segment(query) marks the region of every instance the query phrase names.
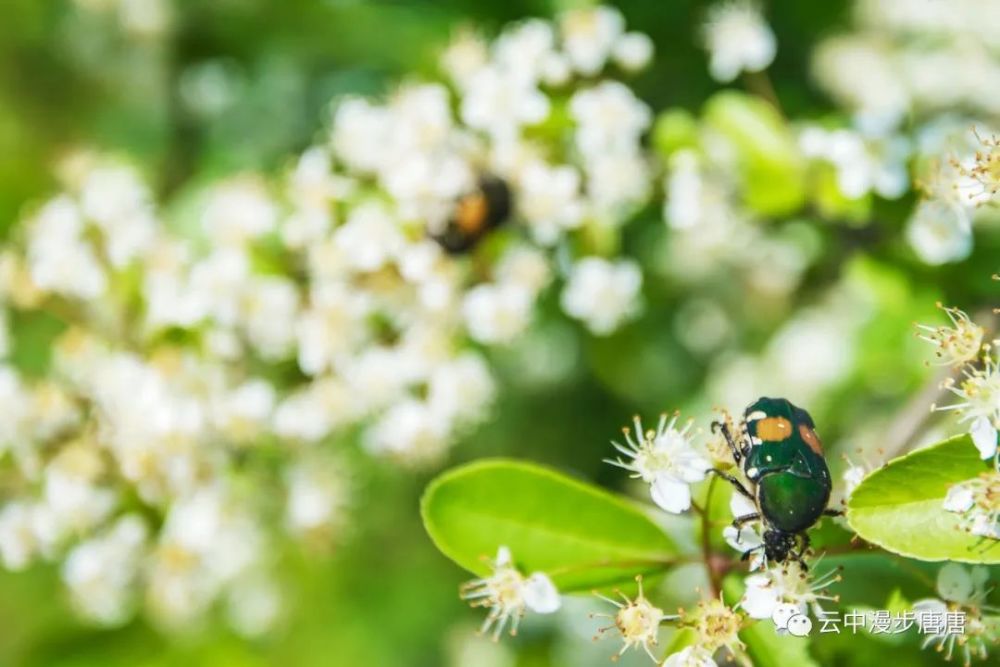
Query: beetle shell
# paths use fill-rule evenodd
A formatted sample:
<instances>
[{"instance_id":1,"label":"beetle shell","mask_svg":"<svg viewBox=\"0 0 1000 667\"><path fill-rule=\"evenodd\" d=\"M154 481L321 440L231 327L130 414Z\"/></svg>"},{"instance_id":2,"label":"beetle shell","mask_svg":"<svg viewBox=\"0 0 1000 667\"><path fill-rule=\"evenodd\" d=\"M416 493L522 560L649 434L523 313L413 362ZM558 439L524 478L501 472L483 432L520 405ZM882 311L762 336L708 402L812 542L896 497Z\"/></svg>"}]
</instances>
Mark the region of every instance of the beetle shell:
<instances>
[{"instance_id":1,"label":"beetle shell","mask_svg":"<svg viewBox=\"0 0 1000 667\"><path fill-rule=\"evenodd\" d=\"M512 196L509 186L501 179L490 176L483 176L480 181L477 189L463 196L457 201L452 215L442 233L433 238L450 254L461 254L472 250L490 230L501 225L510 216L512 208Z\"/></svg>"},{"instance_id":2,"label":"beetle shell","mask_svg":"<svg viewBox=\"0 0 1000 667\"><path fill-rule=\"evenodd\" d=\"M815 433L813 420L806 411L781 398L761 398L746 409L744 421L750 448L743 462L743 470L748 479L756 485L755 494L759 511L769 524L780 530L793 533L802 531L815 523L826 509L832 489L832 481L819 438Z\"/></svg>"}]
</instances>

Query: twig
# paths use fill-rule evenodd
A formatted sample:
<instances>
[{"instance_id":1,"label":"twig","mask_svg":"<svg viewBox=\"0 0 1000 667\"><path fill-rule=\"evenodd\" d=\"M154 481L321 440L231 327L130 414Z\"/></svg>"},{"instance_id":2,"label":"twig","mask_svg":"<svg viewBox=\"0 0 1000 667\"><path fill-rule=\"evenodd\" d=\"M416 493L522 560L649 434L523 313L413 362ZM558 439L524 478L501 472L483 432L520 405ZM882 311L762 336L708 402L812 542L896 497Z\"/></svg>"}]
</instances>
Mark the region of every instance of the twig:
<instances>
[{"instance_id":1,"label":"twig","mask_svg":"<svg viewBox=\"0 0 1000 667\"><path fill-rule=\"evenodd\" d=\"M711 525L710 516L710 512L714 487L717 477L713 475L709 480L704 507L700 510L701 522L701 543L703 558L707 573L713 597L718 597L721 590L721 582L719 574L714 566L711 550L710 537L710 531Z\"/></svg>"}]
</instances>

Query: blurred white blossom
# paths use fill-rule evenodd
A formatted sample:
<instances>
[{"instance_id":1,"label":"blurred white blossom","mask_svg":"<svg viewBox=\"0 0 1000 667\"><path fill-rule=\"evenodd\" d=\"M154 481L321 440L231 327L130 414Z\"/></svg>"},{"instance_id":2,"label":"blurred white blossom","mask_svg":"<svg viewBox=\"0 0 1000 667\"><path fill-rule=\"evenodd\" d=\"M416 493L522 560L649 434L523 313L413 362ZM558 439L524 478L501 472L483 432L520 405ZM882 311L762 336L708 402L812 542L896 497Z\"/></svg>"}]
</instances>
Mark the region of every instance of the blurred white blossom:
<instances>
[{"instance_id":1,"label":"blurred white blossom","mask_svg":"<svg viewBox=\"0 0 1000 667\"><path fill-rule=\"evenodd\" d=\"M704 29L704 40L710 56L709 71L716 80L723 82L733 81L742 71L757 72L768 67L775 57L777 47L775 35L765 21L757 6L745 0L731 1L727 0L711 7Z\"/></svg>"}]
</instances>

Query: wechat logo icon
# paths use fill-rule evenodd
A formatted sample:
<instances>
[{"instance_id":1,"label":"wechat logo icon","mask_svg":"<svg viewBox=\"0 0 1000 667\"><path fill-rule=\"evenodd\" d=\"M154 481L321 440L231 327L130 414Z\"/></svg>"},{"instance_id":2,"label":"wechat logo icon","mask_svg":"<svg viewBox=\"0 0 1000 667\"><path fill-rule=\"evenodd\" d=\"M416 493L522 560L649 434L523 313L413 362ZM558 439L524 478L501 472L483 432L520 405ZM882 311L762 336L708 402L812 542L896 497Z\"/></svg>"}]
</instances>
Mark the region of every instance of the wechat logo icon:
<instances>
[{"instance_id":1,"label":"wechat logo icon","mask_svg":"<svg viewBox=\"0 0 1000 667\"><path fill-rule=\"evenodd\" d=\"M772 620L775 624L776 630L778 634L789 634L798 637L805 637L812 631L812 622L796 605L784 603L776 606L772 616Z\"/></svg>"}]
</instances>

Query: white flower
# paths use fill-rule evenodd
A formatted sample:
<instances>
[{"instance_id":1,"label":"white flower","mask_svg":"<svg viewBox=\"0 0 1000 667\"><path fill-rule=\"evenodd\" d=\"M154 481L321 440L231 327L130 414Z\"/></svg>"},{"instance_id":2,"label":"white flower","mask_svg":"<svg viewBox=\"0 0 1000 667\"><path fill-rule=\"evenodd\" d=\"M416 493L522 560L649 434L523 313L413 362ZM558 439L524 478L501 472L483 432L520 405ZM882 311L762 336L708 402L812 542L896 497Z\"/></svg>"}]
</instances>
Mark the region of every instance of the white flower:
<instances>
[{"instance_id":1,"label":"white flower","mask_svg":"<svg viewBox=\"0 0 1000 667\"><path fill-rule=\"evenodd\" d=\"M648 106L637 98L628 87L616 81L605 81L595 86L579 90L570 98L570 113L577 124L576 143L580 151L590 159L611 153L633 153L637 151L640 137L650 124L652 115Z\"/></svg>"},{"instance_id":2,"label":"white flower","mask_svg":"<svg viewBox=\"0 0 1000 667\"><path fill-rule=\"evenodd\" d=\"M330 392L324 389L324 384L314 383L287 396L275 409L273 420L273 427L275 434L283 438L315 442L327 435L339 421L344 419L343 408L337 401L330 401ZM341 393L346 394L346 390L341 387Z\"/></svg>"},{"instance_id":3,"label":"white flower","mask_svg":"<svg viewBox=\"0 0 1000 667\"><path fill-rule=\"evenodd\" d=\"M27 567L35 557L40 548L39 540L37 534L39 516L36 508L26 502L16 500L6 503L0 513L0 559L7 570L18 571Z\"/></svg>"},{"instance_id":4,"label":"white flower","mask_svg":"<svg viewBox=\"0 0 1000 667\"><path fill-rule=\"evenodd\" d=\"M95 223L102 232L110 261L116 267L121 267L151 247L155 239L156 223L151 211L150 193L133 170L119 166L108 166L94 169L87 173L81 189L80 204L83 214Z\"/></svg>"},{"instance_id":5,"label":"white flower","mask_svg":"<svg viewBox=\"0 0 1000 667\"><path fill-rule=\"evenodd\" d=\"M530 322L534 301L531 293L515 284L481 284L468 291L464 300L462 310L466 326L472 338L485 344L502 344L511 342L524 331Z\"/></svg>"},{"instance_id":6,"label":"white flower","mask_svg":"<svg viewBox=\"0 0 1000 667\"><path fill-rule=\"evenodd\" d=\"M510 551L506 546L499 546L496 559L490 562L491 572L489 576L471 581L462 586L461 598L469 601L473 607L486 607L490 611L479 632L486 633L493 627L493 640L497 641L509 623L511 636L515 635L520 621L527 610L542 614L549 614L558 610L561 605L559 594L551 579L543 573L536 572L526 577L514 566Z\"/></svg>"},{"instance_id":7,"label":"white flower","mask_svg":"<svg viewBox=\"0 0 1000 667\"><path fill-rule=\"evenodd\" d=\"M644 157L638 153L618 152L596 156L589 161L586 167L587 179L587 191L591 198L595 215L603 225L620 225L635 208L646 200L649 194L649 169Z\"/></svg>"},{"instance_id":8,"label":"white flower","mask_svg":"<svg viewBox=\"0 0 1000 667\"><path fill-rule=\"evenodd\" d=\"M970 422L970 434L983 459L991 458L996 454L998 445L998 428L1000 428L1000 366L993 351L983 355L981 367L968 366L963 371L964 379L956 386L954 382L946 382L945 387L962 400L949 405L933 406L937 410L956 410L961 416L959 421Z\"/></svg>"},{"instance_id":9,"label":"white flower","mask_svg":"<svg viewBox=\"0 0 1000 667\"><path fill-rule=\"evenodd\" d=\"M971 423L969 432L973 442L980 454L981 458L988 459L994 456L997 451L998 428L995 424L996 419L992 419L986 415L977 416Z\"/></svg>"},{"instance_id":10,"label":"white flower","mask_svg":"<svg viewBox=\"0 0 1000 667\"><path fill-rule=\"evenodd\" d=\"M460 29L441 55L440 63L443 70L458 87L465 87L476 72L487 64L489 57L487 44L478 34L468 29Z\"/></svg>"},{"instance_id":11,"label":"white flower","mask_svg":"<svg viewBox=\"0 0 1000 667\"><path fill-rule=\"evenodd\" d=\"M116 504L115 492L98 485L98 478L105 472L102 458L93 443L83 440L66 445L46 467L44 474L44 501L51 518L61 532L84 532L95 527L107 517Z\"/></svg>"},{"instance_id":12,"label":"white flower","mask_svg":"<svg viewBox=\"0 0 1000 667\"><path fill-rule=\"evenodd\" d=\"M676 152L670 159L670 171L665 183L666 198L664 204L663 214L667 223L674 229L691 229L706 219L706 208L711 216L708 187L702 174L698 156L693 150L684 149Z\"/></svg>"},{"instance_id":13,"label":"white flower","mask_svg":"<svg viewBox=\"0 0 1000 667\"><path fill-rule=\"evenodd\" d=\"M353 289L348 285L338 282L323 282L313 285L310 297L310 307L303 312L296 323L291 326L295 332L298 348L298 363L301 370L308 375L315 375L335 366L347 358L364 339L363 322L372 309L370 296Z\"/></svg>"},{"instance_id":14,"label":"white flower","mask_svg":"<svg viewBox=\"0 0 1000 667\"><path fill-rule=\"evenodd\" d=\"M358 271L367 272L376 271L395 258L405 246L405 239L398 223L383 204L375 202L366 202L354 208L344 225L335 230L333 238L336 245L350 266Z\"/></svg>"},{"instance_id":15,"label":"white flower","mask_svg":"<svg viewBox=\"0 0 1000 667\"><path fill-rule=\"evenodd\" d=\"M348 166L363 173L374 171L381 165L390 127L391 115L387 109L361 98L348 98L340 102L335 111L332 125L331 144L335 155Z\"/></svg>"},{"instance_id":16,"label":"white flower","mask_svg":"<svg viewBox=\"0 0 1000 667\"><path fill-rule=\"evenodd\" d=\"M491 65L481 69L471 76L460 106L460 114L463 121L473 128L484 131L496 140L508 139L518 136L520 128L540 123L548 116L550 107L549 100L537 87L531 77L522 72L514 72Z\"/></svg>"},{"instance_id":17,"label":"white flower","mask_svg":"<svg viewBox=\"0 0 1000 667\"><path fill-rule=\"evenodd\" d=\"M53 291L72 297L84 299L93 299L103 294L107 286L107 277L90 243L83 237L84 225L78 209L74 202L64 195L48 202L29 224L28 261L32 281L41 289Z\"/></svg>"},{"instance_id":18,"label":"white flower","mask_svg":"<svg viewBox=\"0 0 1000 667\"><path fill-rule=\"evenodd\" d=\"M630 71L642 70L652 59L654 48L652 40L646 34L635 32L629 32L622 36L615 45L613 55L615 62L624 69Z\"/></svg>"},{"instance_id":19,"label":"white flower","mask_svg":"<svg viewBox=\"0 0 1000 667\"><path fill-rule=\"evenodd\" d=\"M428 380L427 393L427 402L431 411L442 416L449 421L461 423L473 423L479 421L484 415L496 392L496 386L485 361L479 356L470 352L466 352L445 363L435 365L434 369Z\"/></svg>"},{"instance_id":20,"label":"white flower","mask_svg":"<svg viewBox=\"0 0 1000 667\"><path fill-rule=\"evenodd\" d=\"M130 514L120 518L106 531L77 545L67 556L62 567L62 577L70 592L74 606L86 617L103 625L118 625L129 619L135 603L136 590L147 538L147 526L138 515Z\"/></svg>"},{"instance_id":21,"label":"white flower","mask_svg":"<svg viewBox=\"0 0 1000 667\"><path fill-rule=\"evenodd\" d=\"M627 429L622 429L627 444L612 443L617 450L628 459L605 459L608 463L630 471L632 477L641 479L650 485L651 496L655 503L667 512L680 513L688 509L691 504L690 484L703 480L711 465L692 445L689 433L691 426L690 422L680 429L676 429L677 415L669 418L664 413L661 417L656 431L644 431L639 417L634 418L634 435Z\"/></svg>"},{"instance_id":22,"label":"white flower","mask_svg":"<svg viewBox=\"0 0 1000 667\"><path fill-rule=\"evenodd\" d=\"M722 82L732 81L742 71L756 72L765 69L773 60L776 53L776 40L774 34L761 15L759 9L752 3L741 0L716 5L711 8L704 30L705 42L710 54L709 70L713 78Z\"/></svg>"},{"instance_id":23,"label":"white flower","mask_svg":"<svg viewBox=\"0 0 1000 667\"><path fill-rule=\"evenodd\" d=\"M528 19L504 31L494 43L495 60L505 71L514 72L534 80L541 80L547 64L556 56L554 50L555 38L552 26L549 22L538 19Z\"/></svg>"},{"instance_id":24,"label":"white flower","mask_svg":"<svg viewBox=\"0 0 1000 667\"><path fill-rule=\"evenodd\" d=\"M561 295L561 304L564 311L571 316L584 322L591 331L598 335L606 335L614 331L626 320L632 317L639 309L638 299L642 278L639 267L630 260L621 260L614 262L598 257L586 257L576 262L572 267L568 281Z\"/></svg>"},{"instance_id":25,"label":"white flower","mask_svg":"<svg viewBox=\"0 0 1000 667\"><path fill-rule=\"evenodd\" d=\"M507 250L494 268L497 281L502 284L515 285L535 296L550 283L552 272L548 258L539 250L527 244L518 244Z\"/></svg>"},{"instance_id":26,"label":"white flower","mask_svg":"<svg viewBox=\"0 0 1000 667\"><path fill-rule=\"evenodd\" d=\"M606 6L599 6L592 8L583 8L565 12L558 18L564 50L572 65L579 73L589 76L596 74L602 69L622 37L624 30L624 19L617 9Z\"/></svg>"},{"instance_id":27,"label":"white flower","mask_svg":"<svg viewBox=\"0 0 1000 667\"><path fill-rule=\"evenodd\" d=\"M962 183L958 187L967 197L966 201L976 206L992 202L1000 191L1000 139L995 135L985 137L974 131L975 136L979 144L978 148L970 158L957 164L957 168L962 179Z\"/></svg>"},{"instance_id":28,"label":"white flower","mask_svg":"<svg viewBox=\"0 0 1000 667\"><path fill-rule=\"evenodd\" d=\"M348 488L342 472L342 466L338 461L312 457L294 465L286 472L287 488L287 498L285 514L285 523L296 534L324 534L329 530L337 528L344 520L344 513L348 500Z\"/></svg>"},{"instance_id":29,"label":"white flower","mask_svg":"<svg viewBox=\"0 0 1000 667\"><path fill-rule=\"evenodd\" d=\"M231 587L227 600L226 615L230 625L237 633L246 638L259 638L271 631L278 620L282 610L282 595L277 583L264 576L254 574L240 580Z\"/></svg>"},{"instance_id":30,"label":"white flower","mask_svg":"<svg viewBox=\"0 0 1000 667\"><path fill-rule=\"evenodd\" d=\"M296 320L299 308L299 296L295 283L288 278L276 276L257 276L248 284L243 301L243 310L242 317L247 336L250 342L263 358L273 360L284 358L291 352L295 338L295 328L289 324Z\"/></svg>"},{"instance_id":31,"label":"white flower","mask_svg":"<svg viewBox=\"0 0 1000 667\"><path fill-rule=\"evenodd\" d=\"M870 35L856 35L835 37L820 44L815 51L813 62L816 77L823 86L849 110L854 111L861 122L876 123L883 127L893 127L911 106L911 94L906 81L902 80L891 45L874 32Z\"/></svg>"},{"instance_id":32,"label":"white flower","mask_svg":"<svg viewBox=\"0 0 1000 667\"><path fill-rule=\"evenodd\" d=\"M597 594L598 597L618 608L616 614L594 614L595 617L605 617L613 620L613 624L598 630L599 635L611 629L616 629L620 634L623 644L615 659L631 648L642 648L652 660L657 661L651 650L658 644L659 627L664 621L678 618L678 616L666 615L663 610L655 606L643 595L642 577L637 577L639 593L633 600L619 592L625 603Z\"/></svg>"},{"instance_id":33,"label":"white flower","mask_svg":"<svg viewBox=\"0 0 1000 667\"><path fill-rule=\"evenodd\" d=\"M770 618L778 604L794 604L804 615L811 607L816 615L819 615L819 600L837 601L838 597L827 594L826 587L841 580L839 570L834 570L812 581L798 562L790 562L747 577L745 581L746 589L739 604L751 618L762 619Z\"/></svg>"},{"instance_id":34,"label":"white flower","mask_svg":"<svg viewBox=\"0 0 1000 667\"><path fill-rule=\"evenodd\" d=\"M148 574L148 603L156 619L172 627L183 627L195 621L219 595L241 580L257 563L263 554L263 537L257 524L223 488L214 486L200 488L172 505L162 528Z\"/></svg>"},{"instance_id":35,"label":"white flower","mask_svg":"<svg viewBox=\"0 0 1000 667\"><path fill-rule=\"evenodd\" d=\"M943 653L946 660L950 660L957 645L961 649L966 664L970 663L972 655L984 660L987 656L987 644L997 641L997 631L992 625L984 622L983 612L994 614L1000 610L985 603L990 590L986 587L989 580L989 570L983 566L975 566L969 569L958 563L947 563L938 571L937 588L940 599L928 598L916 601L913 606L917 624L926 635L921 647L934 646L936 650ZM961 611L965 616L965 628L963 633L948 632L945 614Z\"/></svg>"},{"instance_id":36,"label":"white flower","mask_svg":"<svg viewBox=\"0 0 1000 667\"><path fill-rule=\"evenodd\" d=\"M1000 471L994 469L983 473L972 479L954 485L949 488L942 505L945 510L962 514L961 521L965 529L974 535L994 539L1000 539L1000 476Z\"/></svg>"},{"instance_id":37,"label":"white flower","mask_svg":"<svg viewBox=\"0 0 1000 667\"><path fill-rule=\"evenodd\" d=\"M902 195L909 187L909 175L905 164L910 154L909 142L902 137L872 138L845 128L826 130L817 126L808 126L799 135L799 144L805 156L821 158L830 162L837 170L838 187L845 196L854 199L861 197L872 191L886 198L895 199Z\"/></svg>"},{"instance_id":38,"label":"white flower","mask_svg":"<svg viewBox=\"0 0 1000 667\"><path fill-rule=\"evenodd\" d=\"M907 240L920 259L929 265L937 265L959 261L967 257L971 251L973 243L971 225L966 210L958 203L938 198L922 200L909 218L905 234Z\"/></svg>"},{"instance_id":39,"label":"white flower","mask_svg":"<svg viewBox=\"0 0 1000 667\"><path fill-rule=\"evenodd\" d=\"M277 209L261 179L256 176L248 175L231 179L213 187L209 192L201 217L203 227L212 239L221 244L238 244L255 238L272 230L277 220Z\"/></svg>"},{"instance_id":40,"label":"white flower","mask_svg":"<svg viewBox=\"0 0 1000 667\"><path fill-rule=\"evenodd\" d=\"M952 327L942 326L935 327L918 324L918 337L937 347L935 354L943 365L958 367L977 359L982 348L985 332L982 327L971 321L967 314L956 308L947 308L938 302L937 307L945 313L951 322Z\"/></svg>"},{"instance_id":41,"label":"white flower","mask_svg":"<svg viewBox=\"0 0 1000 667\"><path fill-rule=\"evenodd\" d=\"M968 531L973 535L1000 541L1000 516L995 515L991 517L990 515L981 513L975 513Z\"/></svg>"},{"instance_id":42,"label":"white flower","mask_svg":"<svg viewBox=\"0 0 1000 667\"><path fill-rule=\"evenodd\" d=\"M761 569L765 566L764 544L759 520L754 522L745 522L738 528L732 524L724 527L722 535L729 546L743 554L749 554L749 568L751 572ZM753 502L741 494L734 492L730 498L730 509L734 519L758 513L757 509Z\"/></svg>"},{"instance_id":43,"label":"white flower","mask_svg":"<svg viewBox=\"0 0 1000 667\"><path fill-rule=\"evenodd\" d=\"M860 484L868 472L864 466L851 464L843 472L841 478L843 482L844 492L845 498L850 496L853 492Z\"/></svg>"},{"instance_id":44,"label":"white flower","mask_svg":"<svg viewBox=\"0 0 1000 667\"><path fill-rule=\"evenodd\" d=\"M406 350L397 346L380 346L372 345L367 347L344 365L341 375L345 383L361 406L368 410L376 410L392 404L398 398L404 394L407 385L418 378L408 366Z\"/></svg>"},{"instance_id":45,"label":"white flower","mask_svg":"<svg viewBox=\"0 0 1000 667\"><path fill-rule=\"evenodd\" d=\"M717 667L717 663L713 659L711 653L704 649L697 646L688 646L680 651L669 655L663 662L661 667Z\"/></svg>"},{"instance_id":46,"label":"white flower","mask_svg":"<svg viewBox=\"0 0 1000 667\"><path fill-rule=\"evenodd\" d=\"M242 295L250 275L250 261L246 253L240 248L220 246L207 257L196 263L192 268L190 274L190 284L186 292L187 298L199 304L196 308L192 306L192 313L201 313L213 316L221 325L232 326L238 322Z\"/></svg>"},{"instance_id":47,"label":"white flower","mask_svg":"<svg viewBox=\"0 0 1000 667\"><path fill-rule=\"evenodd\" d=\"M448 443L448 423L426 403L413 399L407 399L394 403L365 434L365 444L373 453L390 456L403 462L420 463L437 460L446 450Z\"/></svg>"},{"instance_id":48,"label":"white flower","mask_svg":"<svg viewBox=\"0 0 1000 667\"><path fill-rule=\"evenodd\" d=\"M519 191L516 200L520 213L527 222L536 240L540 243L550 245L558 241L564 231L577 228L581 223L585 210L581 190L581 180L578 172L572 167L565 165L550 166L541 161L532 161L518 175Z\"/></svg>"},{"instance_id":49,"label":"white flower","mask_svg":"<svg viewBox=\"0 0 1000 667\"><path fill-rule=\"evenodd\" d=\"M215 427L232 439L239 441L247 441L260 433L268 424L276 402L275 391L271 384L262 379L252 379L236 387L230 392L221 395L213 406L212 419Z\"/></svg>"}]
</instances>

